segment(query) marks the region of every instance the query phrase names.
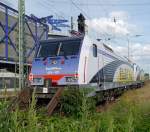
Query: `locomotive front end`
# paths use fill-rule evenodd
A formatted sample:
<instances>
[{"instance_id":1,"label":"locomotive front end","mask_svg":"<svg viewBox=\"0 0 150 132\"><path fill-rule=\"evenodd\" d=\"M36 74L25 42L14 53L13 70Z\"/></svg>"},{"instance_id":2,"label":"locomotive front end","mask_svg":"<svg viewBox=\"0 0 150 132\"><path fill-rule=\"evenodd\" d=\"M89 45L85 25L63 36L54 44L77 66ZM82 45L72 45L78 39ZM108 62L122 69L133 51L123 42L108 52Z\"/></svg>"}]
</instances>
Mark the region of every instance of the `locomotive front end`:
<instances>
[{"instance_id":1,"label":"locomotive front end","mask_svg":"<svg viewBox=\"0 0 150 132\"><path fill-rule=\"evenodd\" d=\"M30 81L32 86L41 87L52 87L59 86L74 85L78 85L78 70L79 58L82 40L82 38L72 38L66 37L68 38L64 38L49 40L41 41L36 55L32 63L31 74L30 72L29 79Z\"/></svg>"}]
</instances>

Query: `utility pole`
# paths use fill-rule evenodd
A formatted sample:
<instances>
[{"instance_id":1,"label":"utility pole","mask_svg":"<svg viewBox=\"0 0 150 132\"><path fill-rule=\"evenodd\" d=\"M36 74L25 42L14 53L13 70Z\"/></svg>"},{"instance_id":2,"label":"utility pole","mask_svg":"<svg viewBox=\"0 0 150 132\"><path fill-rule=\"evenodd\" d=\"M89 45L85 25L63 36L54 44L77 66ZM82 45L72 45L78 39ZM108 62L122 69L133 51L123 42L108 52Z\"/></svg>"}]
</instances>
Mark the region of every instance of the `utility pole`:
<instances>
[{"instance_id":1,"label":"utility pole","mask_svg":"<svg viewBox=\"0 0 150 132\"><path fill-rule=\"evenodd\" d=\"M73 18L71 15L71 31L74 29Z\"/></svg>"},{"instance_id":2,"label":"utility pole","mask_svg":"<svg viewBox=\"0 0 150 132\"><path fill-rule=\"evenodd\" d=\"M133 37L135 38L143 36L144 35L138 35L140 34L136 35L130 36L129 35L128 33L127 35L127 39L128 45L127 49L128 55L128 60L130 60L131 59L130 50L131 52L130 48L131 50L130 41L129 37L130 37L134 38Z\"/></svg>"},{"instance_id":3,"label":"utility pole","mask_svg":"<svg viewBox=\"0 0 150 132\"><path fill-rule=\"evenodd\" d=\"M25 12L25 0L18 0L18 4L19 20L19 89L21 90L24 86L24 36L25 36L24 32Z\"/></svg>"},{"instance_id":4,"label":"utility pole","mask_svg":"<svg viewBox=\"0 0 150 132\"><path fill-rule=\"evenodd\" d=\"M127 38L128 46L128 60L130 60L130 45L129 38Z\"/></svg>"}]
</instances>

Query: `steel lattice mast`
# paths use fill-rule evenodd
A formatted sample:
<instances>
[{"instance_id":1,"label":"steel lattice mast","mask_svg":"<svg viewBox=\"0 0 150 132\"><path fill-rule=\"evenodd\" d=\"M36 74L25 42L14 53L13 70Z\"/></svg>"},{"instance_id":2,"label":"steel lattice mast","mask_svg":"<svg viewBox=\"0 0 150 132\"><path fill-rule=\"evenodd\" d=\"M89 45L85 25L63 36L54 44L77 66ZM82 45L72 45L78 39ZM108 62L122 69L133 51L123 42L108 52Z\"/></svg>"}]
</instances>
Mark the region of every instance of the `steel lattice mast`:
<instances>
[{"instance_id":1,"label":"steel lattice mast","mask_svg":"<svg viewBox=\"0 0 150 132\"><path fill-rule=\"evenodd\" d=\"M24 26L25 20L24 22L25 18L25 0L18 0L18 4L19 20L19 87L21 90L24 86L24 35L25 37L24 30Z\"/></svg>"}]
</instances>

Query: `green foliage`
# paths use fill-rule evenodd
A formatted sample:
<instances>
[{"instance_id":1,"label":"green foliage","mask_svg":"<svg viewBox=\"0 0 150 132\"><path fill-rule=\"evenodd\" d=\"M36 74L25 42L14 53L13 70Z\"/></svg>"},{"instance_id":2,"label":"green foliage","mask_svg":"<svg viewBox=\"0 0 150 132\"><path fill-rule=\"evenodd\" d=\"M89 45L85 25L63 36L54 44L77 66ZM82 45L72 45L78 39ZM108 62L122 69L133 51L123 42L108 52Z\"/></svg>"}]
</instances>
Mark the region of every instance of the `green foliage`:
<instances>
[{"instance_id":1,"label":"green foliage","mask_svg":"<svg viewBox=\"0 0 150 132\"><path fill-rule=\"evenodd\" d=\"M61 98L61 112L65 113L67 115L71 115L80 116L80 112L81 110L80 108L82 104L82 100L83 96L81 92L77 89L71 89L73 90L68 90L64 91L64 92Z\"/></svg>"},{"instance_id":2,"label":"green foliage","mask_svg":"<svg viewBox=\"0 0 150 132\"><path fill-rule=\"evenodd\" d=\"M31 132L37 132L38 130L38 117L36 116L36 112L35 108L36 102L34 92L33 92L32 96L32 100L31 104L29 108L29 110L27 114L27 121L28 125L27 126L27 130Z\"/></svg>"},{"instance_id":3,"label":"green foliage","mask_svg":"<svg viewBox=\"0 0 150 132\"><path fill-rule=\"evenodd\" d=\"M84 90L81 91L73 89L75 90L65 91L63 96L61 99L61 116L58 114L53 115L52 117L48 117L45 113L45 109L43 108L38 111L36 111L35 107L36 101L33 93L32 101L28 111L22 111L18 109L12 112L7 110L8 106L8 101L0 101L0 132L150 132L150 102L140 103L135 102L137 101L130 101L123 99L119 101L110 109L105 112L97 113L95 110L95 101L91 98L86 98ZM63 117L62 112L64 112Z\"/></svg>"},{"instance_id":4,"label":"green foliage","mask_svg":"<svg viewBox=\"0 0 150 132\"><path fill-rule=\"evenodd\" d=\"M87 98L86 95L88 92L84 89L81 90L77 89L70 89L66 90L63 94L61 98L61 109L60 109L62 113L64 113L66 115L71 115L78 118L82 116L84 112L85 115L87 111L90 112L96 111L95 110L95 104L94 99L90 98Z\"/></svg>"},{"instance_id":5,"label":"green foliage","mask_svg":"<svg viewBox=\"0 0 150 132\"><path fill-rule=\"evenodd\" d=\"M6 112L6 109L8 105L8 102L4 101L3 101L1 102L0 103L0 130L2 130L2 132L6 132L5 131L7 132L8 131L10 126L11 126L10 120L12 120L8 117L10 117L10 114Z\"/></svg>"}]
</instances>

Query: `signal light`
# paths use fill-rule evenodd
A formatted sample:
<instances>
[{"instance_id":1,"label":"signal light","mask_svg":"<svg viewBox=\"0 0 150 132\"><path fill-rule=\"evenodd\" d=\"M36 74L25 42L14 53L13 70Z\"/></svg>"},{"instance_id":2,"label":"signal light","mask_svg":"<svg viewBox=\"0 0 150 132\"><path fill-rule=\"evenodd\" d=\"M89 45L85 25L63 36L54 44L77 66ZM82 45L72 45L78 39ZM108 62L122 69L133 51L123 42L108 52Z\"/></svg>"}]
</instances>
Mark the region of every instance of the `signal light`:
<instances>
[{"instance_id":1,"label":"signal light","mask_svg":"<svg viewBox=\"0 0 150 132\"><path fill-rule=\"evenodd\" d=\"M61 64L64 64L65 62L63 58L61 61Z\"/></svg>"},{"instance_id":2,"label":"signal light","mask_svg":"<svg viewBox=\"0 0 150 132\"><path fill-rule=\"evenodd\" d=\"M29 81L33 81L33 74L31 72L29 75Z\"/></svg>"}]
</instances>

